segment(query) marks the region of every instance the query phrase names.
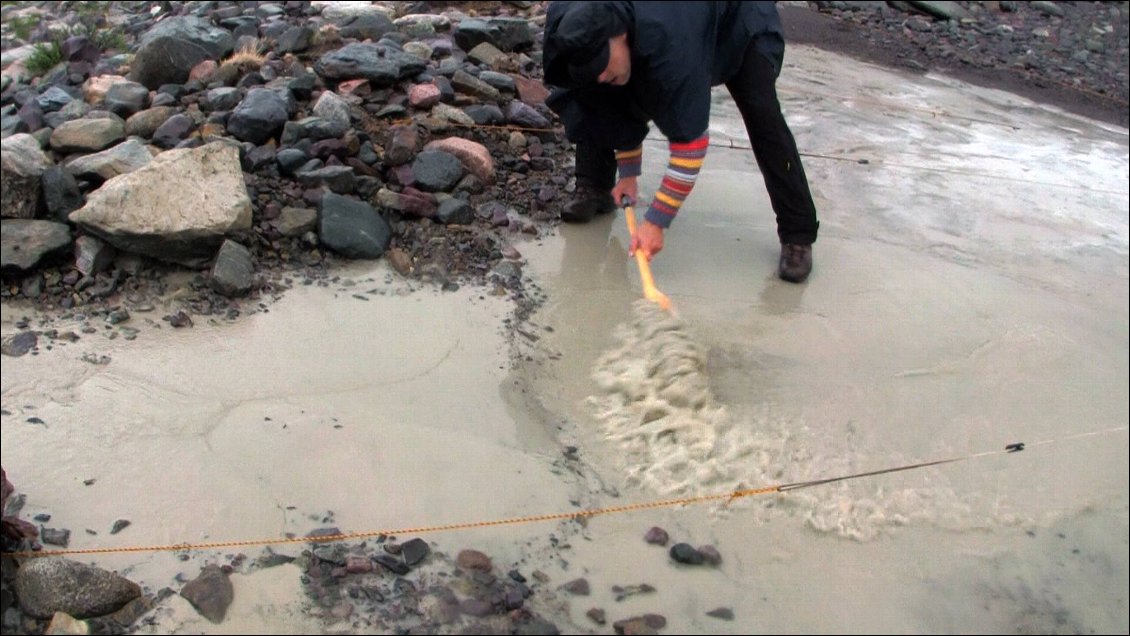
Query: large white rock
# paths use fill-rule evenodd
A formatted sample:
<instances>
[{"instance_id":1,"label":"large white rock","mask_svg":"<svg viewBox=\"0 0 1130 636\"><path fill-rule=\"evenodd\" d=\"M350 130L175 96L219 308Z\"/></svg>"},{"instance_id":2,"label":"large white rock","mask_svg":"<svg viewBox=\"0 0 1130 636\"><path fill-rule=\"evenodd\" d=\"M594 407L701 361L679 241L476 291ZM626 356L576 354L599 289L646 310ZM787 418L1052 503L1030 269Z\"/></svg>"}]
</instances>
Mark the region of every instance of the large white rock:
<instances>
[{"instance_id":1,"label":"large white rock","mask_svg":"<svg viewBox=\"0 0 1130 636\"><path fill-rule=\"evenodd\" d=\"M220 140L197 148L171 150L156 156L151 163L132 172L111 178L89 196L85 206L71 213L69 219L120 249L191 267L202 267L209 262L227 234L251 228L252 214L236 146Z\"/></svg>"}]
</instances>

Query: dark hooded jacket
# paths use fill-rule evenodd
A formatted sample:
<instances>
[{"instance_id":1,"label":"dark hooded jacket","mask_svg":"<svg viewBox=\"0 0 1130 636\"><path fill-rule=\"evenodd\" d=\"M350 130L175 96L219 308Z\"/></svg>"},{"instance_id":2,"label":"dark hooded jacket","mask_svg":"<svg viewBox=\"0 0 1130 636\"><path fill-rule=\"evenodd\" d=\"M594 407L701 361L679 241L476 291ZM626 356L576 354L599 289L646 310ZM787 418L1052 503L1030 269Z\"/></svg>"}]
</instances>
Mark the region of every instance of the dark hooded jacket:
<instances>
[{"instance_id":1,"label":"dark hooded jacket","mask_svg":"<svg viewBox=\"0 0 1130 636\"><path fill-rule=\"evenodd\" d=\"M707 132L711 99L710 88L730 81L740 67L748 46L755 46L780 71L784 49L783 32L774 2L552 2L548 6L543 55L545 83L555 88L546 103L562 118L569 140L595 142L620 150L639 147L648 132L648 123L653 121L670 142L690 142ZM587 59L610 38L627 32L631 56L631 77L626 86L599 85L575 86L568 72L568 62L575 58Z\"/></svg>"}]
</instances>

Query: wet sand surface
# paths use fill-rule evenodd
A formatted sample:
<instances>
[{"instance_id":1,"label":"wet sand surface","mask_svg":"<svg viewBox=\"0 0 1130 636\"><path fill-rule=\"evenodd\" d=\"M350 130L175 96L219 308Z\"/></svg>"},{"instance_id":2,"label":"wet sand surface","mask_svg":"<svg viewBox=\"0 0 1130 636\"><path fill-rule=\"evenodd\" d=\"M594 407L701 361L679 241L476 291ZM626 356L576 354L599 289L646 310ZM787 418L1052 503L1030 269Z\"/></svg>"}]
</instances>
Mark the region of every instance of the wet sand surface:
<instances>
[{"instance_id":1,"label":"wet sand surface","mask_svg":"<svg viewBox=\"0 0 1130 636\"><path fill-rule=\"evenodd\" d=\"M717 92L711 132L713 147L697 186L653 264L658 286L674 300L681 332L696 349L707 400L656 415L618 394L615 383L652 341L636 341L639 284L621 214L561 229L558 238L519 246L546 302L522 329L533 337L507 337L508 302L477 289L408 291L382 263L355 265L333 284L293 289L267 311L230 324L148 330L135 341L87 338L57 350L3 361L3 438L5 470L29 500L24 515L50 510L53 524L73 528L72 549L266 539L328 526L362 532L575 511L823 479L948 458L954 463L764 495L602 515L583 524L553 521L429 534L439 550L482 549L503 565L544 571L549 581L534 603L565 632L609 632L584 616L590 607L604 607L611 620L651 611L666 616L668 633L1127 632L1128 590L1128 178L1127 131L941 77L909 77L804 47L791 47L779 88L823 221L811 278L799 287L774 277L779 248L768 200L733 103ZM322 624L304 611L298 568L287 566L233 577L237 596L224 625L211 625L175 596L159 607L152 633L351 633L348 623ZM225 551L101 555L87 559L156 589L249 546ZM718 548L719 567L682 567L642 536L656 524L678 541ZM644 193L653 191L667 156L659 137L645 145ZM557 587L579 576L590 580L592 595L572 598ZM643 583L657 590L618 601L612 587ZM3 307L5 336L24 312ZM641 443L637 428L670 418ZM719 606L733 609L733 621L705 615ZM133 523L115 536L108 529L121 517ZM273 549L294 555L305 546L286 543ZM83 354L109 357L107 365L85 362Z\"/></svg>"}]
</instances>

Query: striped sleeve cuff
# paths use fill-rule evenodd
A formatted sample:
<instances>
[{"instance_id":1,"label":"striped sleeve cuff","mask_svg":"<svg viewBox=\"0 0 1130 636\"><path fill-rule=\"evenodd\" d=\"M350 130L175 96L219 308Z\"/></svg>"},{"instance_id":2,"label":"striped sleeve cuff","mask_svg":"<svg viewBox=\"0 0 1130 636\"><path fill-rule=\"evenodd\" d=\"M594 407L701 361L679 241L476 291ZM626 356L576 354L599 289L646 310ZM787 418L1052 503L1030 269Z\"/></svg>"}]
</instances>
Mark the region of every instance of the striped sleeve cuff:
<instances>
[{"instance_id":1,"label":"striped sleeve cuff","mask_svg":"<svg viewBox=\"0 0 1130 636\"><path fill-rule=\"evenodd\" d=\"M642 169L642 145L636 149L624 151L617 151L615 155L618 166L619 176L621 179L629 177L637 177L641 175Z\"/></svg>"},{"instance_id":2,"label":"striped sleeve cuff","mask_svg":"<svg viewBox=\"0 0 1130 636\"><path fill-rule=\"evenodd\" d=\"M664 228L668 228L693 188L704 161L709 142L708 133L699 138L685 143L670 143L670 157L667 170L645 216L646 220Z\"/></svg>"}]
</instances>

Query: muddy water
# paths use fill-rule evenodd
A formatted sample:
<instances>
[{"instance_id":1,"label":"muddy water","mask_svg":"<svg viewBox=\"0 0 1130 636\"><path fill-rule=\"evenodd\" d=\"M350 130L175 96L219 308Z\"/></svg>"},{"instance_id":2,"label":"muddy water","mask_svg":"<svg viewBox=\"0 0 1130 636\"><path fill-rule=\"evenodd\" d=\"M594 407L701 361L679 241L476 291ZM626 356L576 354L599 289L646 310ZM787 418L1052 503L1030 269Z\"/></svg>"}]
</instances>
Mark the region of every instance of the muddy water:
<instances>
[{"instance_id":1,"label":"muddy water","mask_svg":"<svg viewBox=\"0 0 1130 636\"><path fill-rule=\"evenodd\" d=\"M778 249L772 213L750 152L713 146L698 184L652 264L658 287L674 300L695 372L692 395L710 395L709 407L678 410L665 400L686 401L685 386L666 394L652 354L668 346L639 324L637 273L626 255L627 234L620 217L562 229L565 246L534 256L555 300L536 318L553 329L531 381L540 395L567 414L561 431L625 501L642 501L828 478L947 458L962 458L956 463L840 482L793 492L597 521L583 556L601 561L616 553L620 571L593 573L604 584L661 576L660 597L635 607L668 607L678 628L702 632L1018 631L1023 632L1125 631L1127 623L1128 392L1126 131L1063 115L994 91L971 88L941 77L911 78L837 60L820 52L795 48L781 83L782 100L805 160L823 223L812 277L801 287L774 278ZM726 559L719 572L678 570L639 539L653 522L694 544L715 542ZM715 145L748 146L734 106L719 92L711 132ZM645 145L645 193L655 188L667 154L659 139ZM735 608L732 624L703 615L719 605ZM1002 451L1016 441L1027 445L1021 454Z\"/></svg>"}]
</instances>

